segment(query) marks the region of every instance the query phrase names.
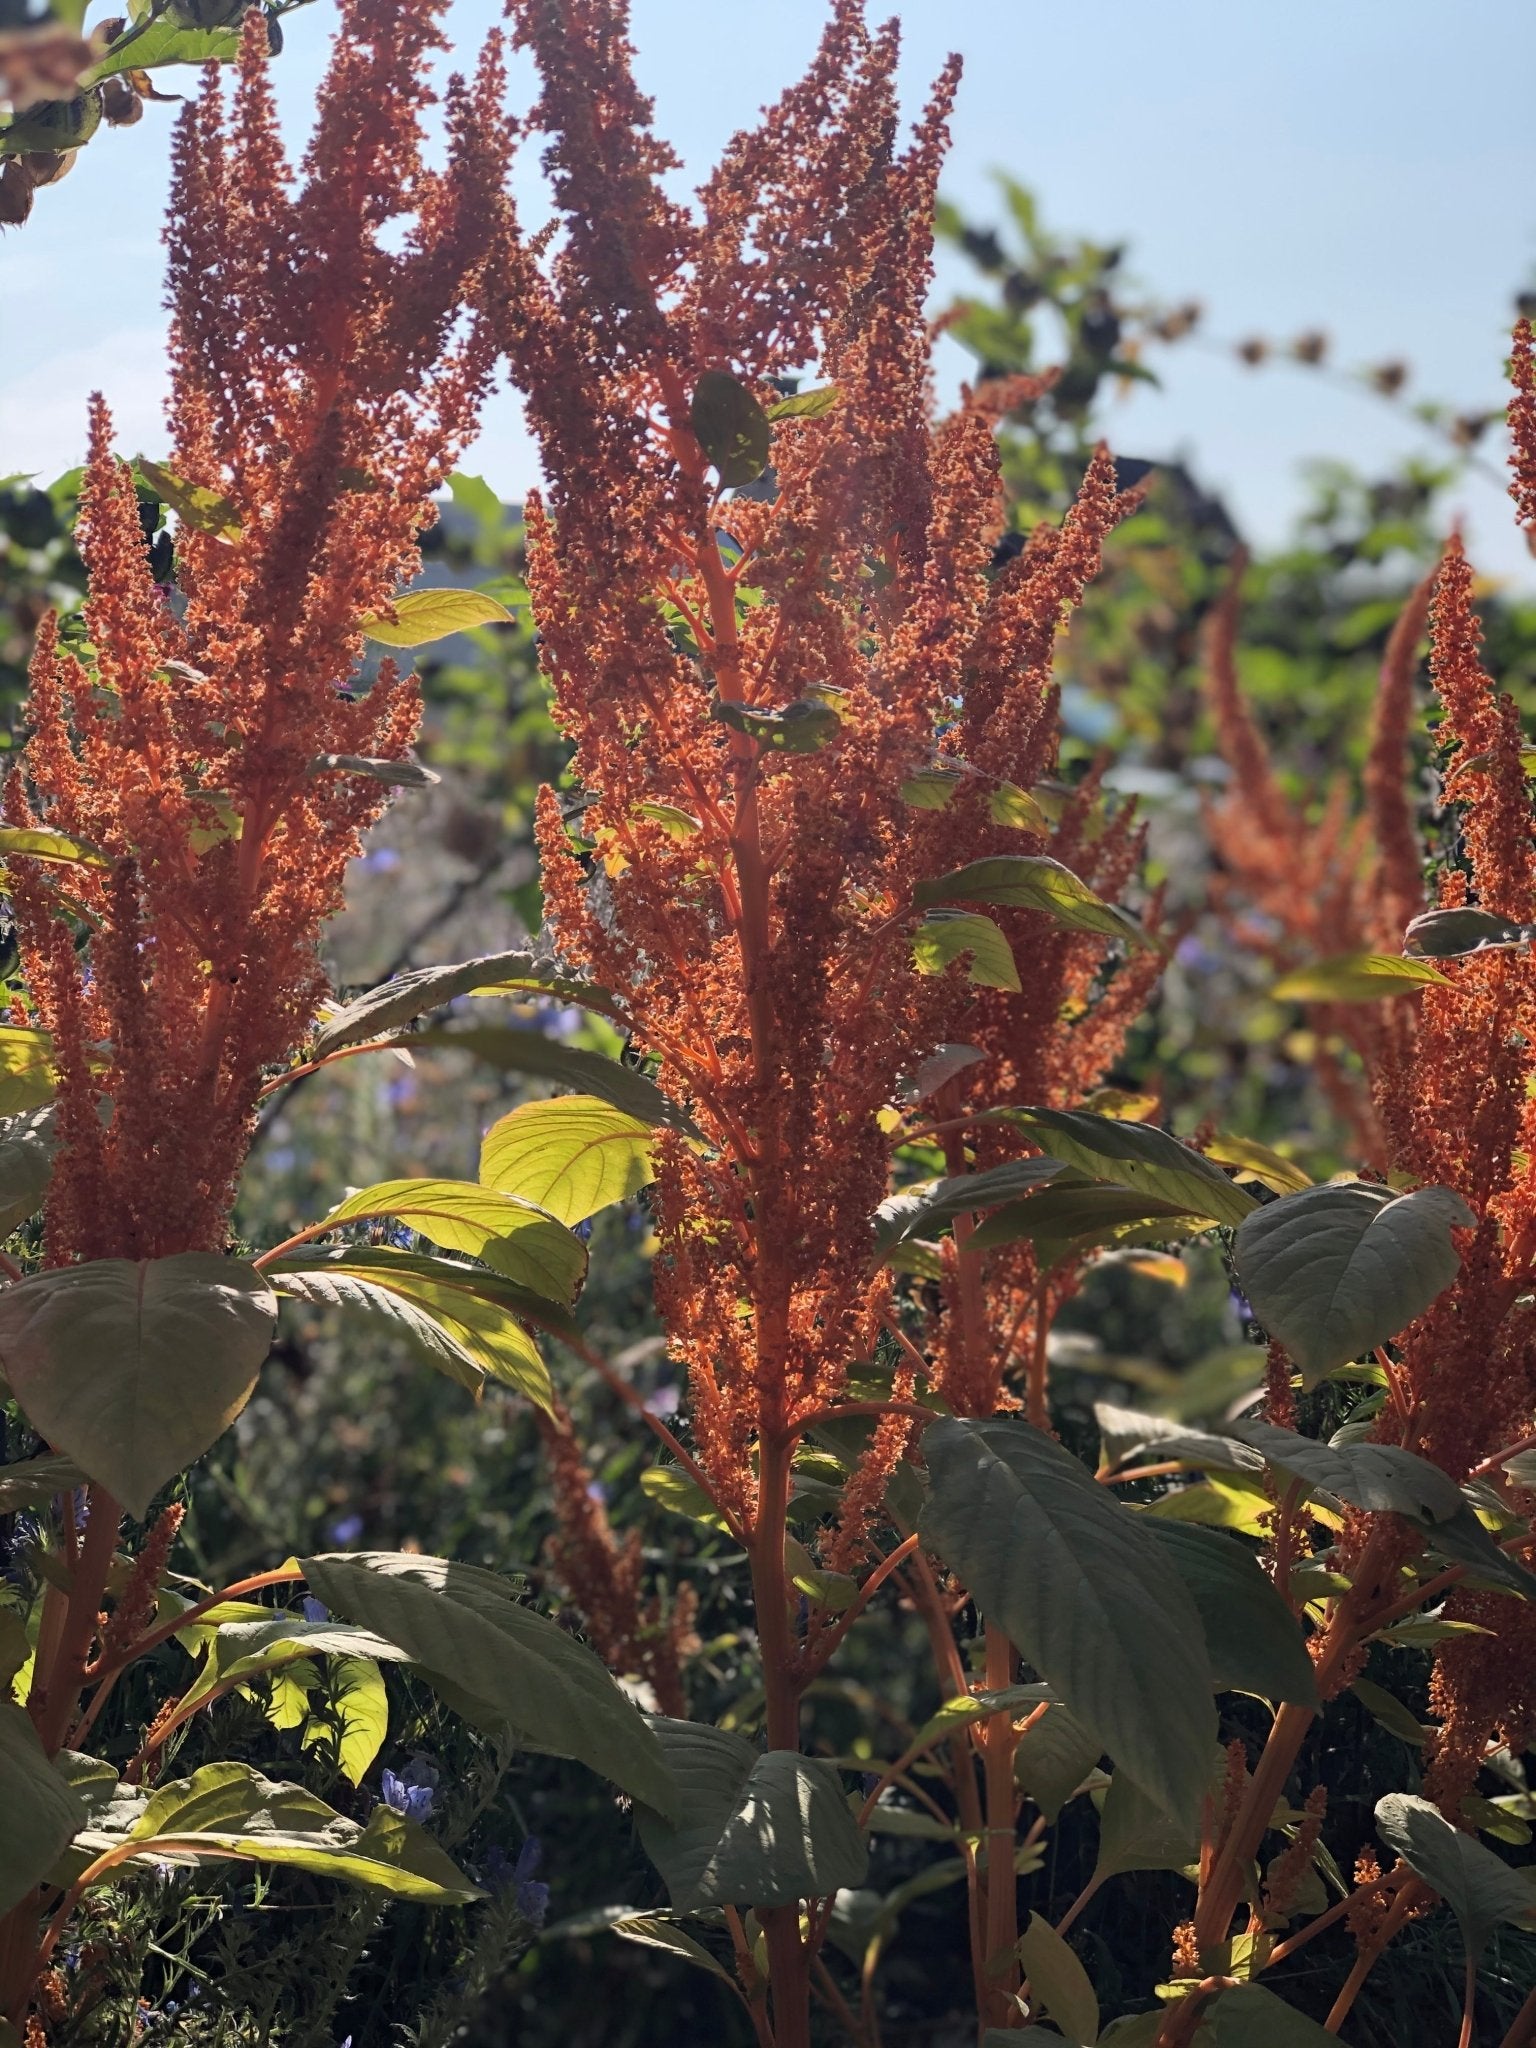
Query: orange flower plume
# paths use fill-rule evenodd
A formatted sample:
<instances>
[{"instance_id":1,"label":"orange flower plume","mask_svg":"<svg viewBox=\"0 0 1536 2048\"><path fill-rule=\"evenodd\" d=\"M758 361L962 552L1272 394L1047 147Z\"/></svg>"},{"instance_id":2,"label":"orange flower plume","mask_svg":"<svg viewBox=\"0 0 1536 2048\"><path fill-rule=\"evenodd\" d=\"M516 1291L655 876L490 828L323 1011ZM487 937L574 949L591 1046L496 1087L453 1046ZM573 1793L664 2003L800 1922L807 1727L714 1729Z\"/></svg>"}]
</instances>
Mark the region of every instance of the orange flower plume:
<instances>
[{"instance_id":1,"label":"orange flower plume","mask_svg":"<svg viewBox=\"0 0 1536 2048\"><path fill-rule=\"evenodd\" d=\"M418 571L417 535L472 423L494 359L486 328L459 316L498 217L505 164L501 55L493 38L474 84L447 89L448 167L434 172L422 161L423 59L439 42L436 0L347 0L311 147L296 181L278 143L259 11L249 16L231 114L212 73L178 125L170 222L173 389L170 405L180 601L151 580L131 473L113 458L107 408L95 401L79 538L89 577L85 642L65 646L52 620L38 636L23 766L6 787L8 821L63 831L95 849L103 865L15 863L12 886L31 992L54 1045L62 1148L47 1210L50 1261L220 1247L262 1073L303 1039L323 990L316 934L339 902L343 869L385 799L381 783L325 765L329 756L401 758L419 718L415 688L386 665L370 690L343 693L363 651L362 622Z\"/></svg>"}]
</instances>

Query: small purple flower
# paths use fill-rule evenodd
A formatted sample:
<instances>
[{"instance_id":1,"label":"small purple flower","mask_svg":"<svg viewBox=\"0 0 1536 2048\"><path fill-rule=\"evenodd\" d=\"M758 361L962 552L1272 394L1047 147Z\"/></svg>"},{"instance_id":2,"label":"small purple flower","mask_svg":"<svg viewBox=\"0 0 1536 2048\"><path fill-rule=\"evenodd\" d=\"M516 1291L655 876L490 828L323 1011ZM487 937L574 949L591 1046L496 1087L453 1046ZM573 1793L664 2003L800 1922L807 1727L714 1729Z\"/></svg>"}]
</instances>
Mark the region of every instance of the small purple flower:
<instances>
[{"instance_id":1,"label":"small purple flower","mask_svg":"<svg viewBox=\"0 0 1536 2048\"><path fill-rule=\"evenodd\" d=\"M586 1486L586 1497L599 1506L606 1506L609 1496L608 1488L600 1480L593 1480Z\"/></svg>"},{"instance_id":2,"label":"small purple flower","mask_svg":"<svg viewBox=\"0 0 1536 2048\"><path fill-rule=\"evenodd\" d=\"M581 1242L586 1243L590 1241L593 1227L593 1218L587 1217L573 1226L574 1233Z\"/></svg>"},{"instance_id":3,"label":"small purple flower","mask_svg":"<svg viewBox=\"0 0 1536 2048\"><path fill-rule=\"evenodd\" d=\"M657 1386L644 1400L644 1408L649 1413L662 1418L676 1413L680 1403L680 1389L674 1382Z\"/></svg>"},{"instance_id":4,"label":"small purple flower","mask_svg":"<svg viewBox=\"0 0 1536 2048\"><path fill-rule=\"evenodd\" d=\"M497 1844L489 1850L483 1861L483 1881L496 1896L503 1896L510 1888L518 1913L536 1929L544 1924L550 1900L550 1886L536 1878L544 1857L542 1843L538 1837L531 1835L524 1841L515 1861Z\"/></svg>"},{"instance_id":5,"label":"small purple flower","mask_svg":"<svg viewBox=\"0 0 1536 2048\"><path fill-rule=\"evenodd\" d=\"M330 1525L328 1532L329 1540L340 1546L347 1546L357 1541L364 1529L364 1519L360 1514L352 1513L339 1518Z\"/></svg>"},{"instance_id":6,"label":"small purple flower","mask_svg":"<svg viewBox=\"0 0 1536 2048\"><path fill-rule=\"evenodd\" d=\"M1255 1320L1251 1304L1235 1286L1229 1293L1229 1305L1239 1320L1245 1323Z\"/></svg>"},{"instance_id":7,"label":"small purple flower","mask_svg":"<svg viewBox=\"0 0 1536 2048\"><path fill-rule=\"evenodd\" d=\"M307 1596L302 1603L302 1611L305 1621L314 1625L324 1624L330 1620L330 1611L321 1601L312 1596Z\"/></svg>"},{"instance_id":8,"label":"small purple flower","mask_svg":"<svg viewBox=\"0 0 1536 2048\"><path fill-rule=\"evenodd\" d=\"M406 1782L408 1780L385 1767L381 1777L381 1802L394 1811L414 1821L424 1821L431 1815L435 1795L433 1786Z\"/></svg>"},{"instance_id":9,"label":"small purple flower","mask_svg":"<svg viewBox=\"0 0 1536 2048\"><path fill-rule=\"evenodd\" d=\"M363 856L363 864L377 872L384 873L390 872L400 867L402 857L398 850L388 847L375 847L365 852Z\"/></svg>"}]
</instances>

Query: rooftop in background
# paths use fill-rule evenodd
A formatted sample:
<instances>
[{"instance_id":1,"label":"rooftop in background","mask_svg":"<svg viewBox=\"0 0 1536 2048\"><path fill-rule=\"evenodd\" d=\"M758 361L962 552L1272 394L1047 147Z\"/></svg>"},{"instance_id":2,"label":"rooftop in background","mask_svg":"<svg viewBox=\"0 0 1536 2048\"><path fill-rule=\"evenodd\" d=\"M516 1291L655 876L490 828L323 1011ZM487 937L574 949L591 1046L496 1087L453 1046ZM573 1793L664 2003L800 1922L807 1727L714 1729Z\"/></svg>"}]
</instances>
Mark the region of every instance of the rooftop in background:
<instances>
[{"instance_id":1,"label":"rooftop in background","mask_svg":"<svg viewBox=\"0 0 1536 2048\"><path fill-rule=\"evenodd\" d=\"M905 75L911 107L952 43L968 58L946 191L976 221L999 212L988 172L1003 167L1034 188L1056 227L1126 244L1128 268L1158 296L1203 300L1210 334L1230 341L1326 328L1341 366L1404 359L1415 391L1472 414L1497 405L1514 293L1536 277L1536 222L1523 208L1536 166L1525 101L1536 58L1536 13L1527 0L1487 0L1457 17L1453 35L1436 0L1350 8L1308 0L1277 10L1195 0L1154 11L1133 0L1091 0L1071 11L1008 1L968 13L905 0ZM89 148L71 177L41 194L30 225L0 242L0 469L57 473L80 459L86 392L99 385L114 406L125 447L160 445L161 258L158 242L171 108L151 107L140 125ZM1400 412L1291 368L1245 369L1230 352L1188 346L1166 352L1162 390L1136 387L1115 416L1116 446L1140 456L1184 455L1263 542L1279 538L1300 504L1299 464L1322 455L1380 470L1405 450L1437 445ZM682 150L690 179L705 171L728 134L802 68L825 12L820 0L779 0L769 19L677 0L634 0L634 36L662 129ZM1497 485L1472 478L1459 498L1473 554L1484 571L1532 579L1533 570ZM514 400L500 397L467 464L515 501L537 474ZM301 129L333 18L323 1L288 18L278 89ZM466 51L496 15L495 0L455 0L451 32ZM535 151L521 172L525 206L537 205ZM941 290L966 285L965 267L946 256ZM952 384L965 360L947 349L943 373Z\"/></svg>"}]
</instances>

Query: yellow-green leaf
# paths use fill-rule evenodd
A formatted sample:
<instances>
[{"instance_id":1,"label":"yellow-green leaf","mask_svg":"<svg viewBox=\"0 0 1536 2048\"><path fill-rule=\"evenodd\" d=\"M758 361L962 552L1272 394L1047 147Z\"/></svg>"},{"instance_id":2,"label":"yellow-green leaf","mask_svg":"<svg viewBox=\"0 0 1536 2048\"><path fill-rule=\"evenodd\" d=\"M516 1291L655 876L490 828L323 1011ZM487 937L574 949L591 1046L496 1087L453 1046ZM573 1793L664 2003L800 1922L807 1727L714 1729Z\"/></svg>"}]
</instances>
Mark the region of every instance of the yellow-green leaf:
<instances>
[{"instance_id":1,"label":"yellow-green leaf","mask_svg":"<svg viewBox=\"0 0 1536 2048\"><path fill-rule=\"evenodd\" d=\"M13 1116L44 1105L52 1099L56 1085L52 1059L52 1040L48 1032L28 1027L0 1025L0 1116Z\"/></svg>"},{"instance_id":2,"label":"yellow-green leaf","mask_svg":"<svg viewBox=\"0 0 1536 2048\"><path fill-rule=\"evenodd\" d=\"M1449 979L1422 959L1362 952L1335 956L1291 971L1272 986L1271 997L1280 1001L1357 1003L1414 993L1429 985L1450 986Z\"/></svg>"},{"instance_id":3,"label":"yellow-green leaf","mask_svg":"<svg viewBox=\"0 0 1536 2048\"><path fill-rule=\"evenodd\" d=\"M1004 934L993 920L978 912L938 909L929 911L912 936L911 945L914 964L922 975L939 975L954 961L968 957L967 979L974 984L1019 992L1021 985L1013 953Z\"/></svg>"},{"instance_id":4,"label":"yellow-green leaf","mask_svg":"<svg viewBox=\"0 0 1536 2048\"><path fill-rule=\"evenodd\" d=\"M1238 1181L1255 1180L1278 1194L1300 1193L1314 1185L1310 1176L1300 1167L1269 1147L1250 1139L1219 1134L1205 1144L1205 1156L1217 1164L1235 1168Z\"/></svg>"},{"instance_id":5,"label":"yellow-green leaf","mask_svg":"<svg viewBox=\"0 0 1536 2048\"><path fill-rule=\"evenodd\" d=\"M480 1180L483 1185L533 1203L568 1226L579 1223L605 1206L631 1197L651 1180L650 1126L596 1096L574 1095L522 1104L492 1126L481 1145Z\"/></svg>"},{"instance_id":6,"label":"yellow-green leaf","mask_svg":"<svg viewBox=\"0 0 1536 2048\"><path fill-rule=\"evenodd\" d=\"M82 841L64 833L44 828L24 827L0 827L0 858L24 856L54 862L75 863L100 867L109 865L105 856Z\"/></svg>"},{"instance_id":7,"label":"yellow-green leaf","mask_svg":"<svg viewBox=\"0 0 1536 2048\"><path fill-rule=\"evenodd\" d=\"M514 623L514 615L500 601L483 592L451 587L404 592L393 600L393 620L374 613L362 621L364 636L382 645L413 649L479 626Z\"/></svg>"},{"instance_id":8,"label":"yellow-green leaf","mask_svg":"<svg viewBox=\"0 0 1536 2048\"><path fill-rule=\"evenodd\" d=\"M527 1201L474 1183L440 1179L396 1179L357 1191L334 1208L325 1220L328 1225L392 1216L444 1248L482 1259L494 1269L562 1303L572 1300L585 1274L586 1254L580 1242L554 1218Z\"/></svg>"},{"instance_id":9,"label":"yellow-green leaf","mask_svg":"<svg viewBox=\"0 0 1536 2048\"><path fill-rule=\"evenodd\" d=\"M183 524L226 543L238 539L242 530L239 512L231 500L214 489L186 481L167 469L140 456L137 467L148 483L179 517Z\"/></svg>"}]
</instances>

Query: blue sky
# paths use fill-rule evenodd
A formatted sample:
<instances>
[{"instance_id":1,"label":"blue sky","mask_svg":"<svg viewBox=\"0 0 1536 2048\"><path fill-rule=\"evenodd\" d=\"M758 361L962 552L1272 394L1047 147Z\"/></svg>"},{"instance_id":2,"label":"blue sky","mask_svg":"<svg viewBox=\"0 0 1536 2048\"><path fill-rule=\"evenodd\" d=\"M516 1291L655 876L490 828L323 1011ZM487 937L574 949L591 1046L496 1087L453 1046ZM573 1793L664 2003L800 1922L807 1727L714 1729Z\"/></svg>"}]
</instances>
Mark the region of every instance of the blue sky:
<instances>
[{"instance_id":1,"label":"blue sky","mask_svg":"<svg viewBox=\"0 0 1536 2048\"><path fill-rule=\"evenodd\" d=\"M1497 404L1513 289L1536 281L1536 152L1527 111L1536 66L1536 9L1529 0L1484 0L1454 9L1437 0L1061 0L999 0L966 6L909 0L893 8L905 26L903 79L911 106L951 46L967 60L946 192L978 218L995 214L989 173L1004 167L1035 188L1053 226L1127 244L1127 267L1159 296L1202 298L1213 337L1327 328L1345 365L1401 355L1414 366L1414 390L1473 411ZM152 107L135 129L99 138L64 183L41 194L30 227L0 240L0 469L55 473L79 459L86 393L99 385L118 414L124 446L153 453L161 442L161 221L170 108ZM1137 391L1112 417L1112 440L1126 454L1189 456L1262 540L1280 536L1300 503L1299 465L1318 455L1377 465L1404 447L1433 445L1381 405L1285 368L1249 373L1215 352L1169 351L1162 392ZM723 140L799 70L823 20L822 0L774 0L770 8L705 7L696 0L634 0L640 74L692 179L703 173ZM289 18L278 78L291 133L301 137L334 15L321 0ZM1498 487L1471 480L1457 498L1477 560L1487 572L1533 577ZM512 399L500 397L467 464L512 498L534 477L533 456ZM492 0L455 0L451 33L467 54L497 11ZM163 85L191 84L191 73L159 73Z\"/></svg>"}]
</instances>

